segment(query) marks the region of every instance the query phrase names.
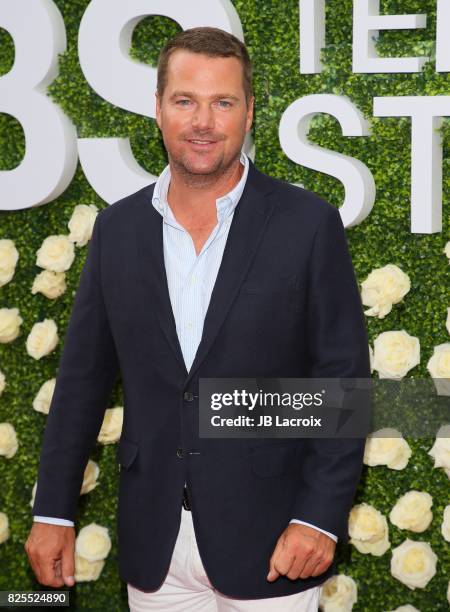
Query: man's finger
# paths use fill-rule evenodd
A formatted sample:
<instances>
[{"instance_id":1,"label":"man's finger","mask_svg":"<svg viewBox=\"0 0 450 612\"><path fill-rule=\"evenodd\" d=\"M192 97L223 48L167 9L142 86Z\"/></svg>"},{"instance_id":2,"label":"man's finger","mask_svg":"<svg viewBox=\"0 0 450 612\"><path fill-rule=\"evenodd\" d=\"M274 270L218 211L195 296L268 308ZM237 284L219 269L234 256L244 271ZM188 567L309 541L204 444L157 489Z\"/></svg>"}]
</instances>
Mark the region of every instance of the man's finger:
<instances>
[{"instance_id":1,"label":"man's finger","mask_svg":"<svg viewBox=\"0 0 450 612\"><path fill-rule=\"evenodd\" d=\"M266 578L269 581L273 581L278 578L280 574L275 567L275 561L282 546L282 536L278 540L269 562L269 572Z\"/></svg>"},{"instance_id":2,"label":"man's finger","mask_svg":"<svg viewBox=\"0 0 450 612\"><path fill-rule=\"evenodd\" d=\"M298 578L301 571L304 565L304 558L300 557L295 557L294 561L290 568L288 573L286 575L289 579L294 580Z\"/></svg>"},{"instance_id":3,"label":"man's finger","mask_svg":"<svg viewBox=\"0 0 450 612\"><path fill-rule=\"evenodd\" d=\"M322 562L318 564L314 570L311 575L315 577L321 574L326 571L333 561L334 555L327 555Z\"/></svg>"},{"instance_id":4,"label":"man's finger","mask_svg":"<svg viewBox=\"0 0 450 612\"><path fill-rule=\"evenodd\" d=\"M322 555L315 553L308 558L301 569L299 573L299 577L303 579L311 576L312 574L322 562Z\"/></svg>"},{"instance_id":5,"label":"man's finger","mask_svg":"<svg viewBox=\"0 0 450 612\"><path fill-rule=\"evenodd\" d=\"M266 578L268 581L272 581L276 580L279 576L280 575L278 571L276 570L274 560L274 556L273 554L269 562L269 572Z\"/></svg>"},{"instance_id":6,"label":"man's finger","mask_svg":"<svg viewBox=\"0 0 450 612\"><path fill-rule=\"evenodd\" d=\"M269 572L267 576L267 580L271 582L275 580L279 577L280 574L276 570L273 564L271 562Z\"/></svg>"},{"instance_id":7,"label":"man's finger","mask_svg":"<svg viewBox=\"0 0 450 612\"><path fill-rule=\"evenodd\" d=\"M39 566L34 560L34 559L30 557L29 560L31 567L35 575L38 582L42 584L42 580L41 573Z\"/></svg>"},{"instance_id":8,"label":"man's finger","mask_svg":"<svg viewBox=\"0 0 450 612\"><path fill-rule=\"evenodd\" d=\"M65 547L62 554L62 575L65 585L70 586L74 586L75 582L74 576L75 572L74 546L70 545Z\"/></svg>"},{"instance_id":9,"label":"man's finger","mask_svg":"<svg viewBox=\"0 0 450 612\"><path fill-rule=\"evenodd\" d=\"M284 538L280 543L280 545L276 547L271 559L271 571L269 572L268 579L270 580L269 576L275 576L271 579L275 579L279 577L279 575L285 575L289 572L291 567L295 560L295 555L291 549L287 545Z\"/></svg>"},{"instance_id":10,"label":"man's finger","mask_svg":"<svg viewBox=\"0 0 450 612\"><path fill-rule=\"evenodd\" d=\"M300 578L306 578L312 576L317 576L324 572L330 565L333 559L334 555L328 547L321 547L317 550L315 550L313 555L308 559L299 575Z\"/></svg>"},{"instance_id":11,"label":"man's finger","mask_svg":"<svg viewBox=\"0 0 450 612\"><path fill-rule=\"evenodd\" d=\"M58 578L56 574L58 568L54 566L57 560L53 559L50 560L41 562L40 569L40 574L42 579L40 582L43 584L48 586L59 587L64 585L64 582L61 577Z\"/></svg>"},{"instance_id":12,"label":"man's finger","mask_svg":"<svg viewBox=\"0 0 450 612\"><path fill-rule=\"evenodd\" d=\"M55 576L59 578L62 576L61 567L61 559L60 561L59 559L55 561L54 568L55 572Z\"/></svg>"}]
</instances>

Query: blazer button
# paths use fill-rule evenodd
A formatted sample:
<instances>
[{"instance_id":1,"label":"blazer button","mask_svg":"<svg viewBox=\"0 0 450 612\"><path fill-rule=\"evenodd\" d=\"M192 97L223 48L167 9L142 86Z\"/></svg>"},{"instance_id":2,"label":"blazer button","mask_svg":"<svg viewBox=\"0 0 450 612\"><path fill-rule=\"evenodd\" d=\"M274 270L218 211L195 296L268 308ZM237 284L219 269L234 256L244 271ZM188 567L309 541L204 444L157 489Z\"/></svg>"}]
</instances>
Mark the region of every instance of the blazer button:
<instances>
[{"instance_id":1,"label":"blazer button","mask_svg":"<svg viewBox=\"0 0 450 612\"><path fill-rule=\"evenodd\" d=\"M176 454L178 458L183 458L183 449L179 447L180 448L177 448Z\"/></svg>"},{"instance_id":2,"label":"blazer button","mask_svg":"<svg viewBox=\"0 0 450 612\"><path fill-rule=\"evenodd\" d=\"M184 400L188 401L190 402L194 400L194 396L192 392L186 391L183 396Z\"/></svg>"}]
</instances>

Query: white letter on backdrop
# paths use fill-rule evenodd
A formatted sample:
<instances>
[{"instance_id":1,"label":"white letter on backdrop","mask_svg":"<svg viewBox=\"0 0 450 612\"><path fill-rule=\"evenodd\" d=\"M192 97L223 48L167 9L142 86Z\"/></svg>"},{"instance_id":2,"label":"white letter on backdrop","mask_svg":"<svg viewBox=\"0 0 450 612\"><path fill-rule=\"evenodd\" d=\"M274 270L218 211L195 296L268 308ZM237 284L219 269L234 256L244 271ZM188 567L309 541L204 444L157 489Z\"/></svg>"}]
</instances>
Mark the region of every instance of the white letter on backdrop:
<instances>
[{"instance_id":1,"label":"white letter on backdrop","mask_svg":"<svg viewBox=\"0 0 450 612\"><path fill-rule=\"evenodd\" d=\"M374 97L374 116L385 117L394 117L407 116L411 117L411 140L412 144L411 173L411 233L433 233L442 231L442 151L441 134L437 131L442 125L442 116L450 116L450 96L436 96L432 97L422 96L402 96L398 97Z\"/></svg>"},{"instance_id":2,"label":"white letter on backdrop","mask_svg":"<svg viewBox=\"0 0 450 612\"><path fill-rule=\"evenodd\" d=\"M129 55L133 30L142 19L152 15L160 15L173 19L184 29L205 25L218 27L232 33L243 41L243 34L240 20L230 0L197 0L193 2L180 2L176 0L135 0L131 3L120 0L92 0L86 10L81 21L78 40L80 64L87 81L99 95L117 107L155 119L156 68L135 61ZM151 183L156 178L139 166L133 155L128 138L90 138L79 140L79 156L85 175L96 192L107 202L111 203Z\"/></svg>"},{"instance_id":3,"label":"white letter on backdrop","mask_svg":"<svg viewBox=\"0 0 450 612\"><path fill-rule=\"evenodd\" d=\"M385 73L408 72L420 72L423 65L428 59L427 57L409 57L403 58L379 57L372 37L378 38L379 30L417 29L426 27L426 14L390 15L379 15L379 0L354 0L353 5L353 73Z\"/></svg>"},{"instance_id":4,"label":"white letter on backdrop","mask_svg":"<svg viewBox=\"0 0 450 612\"><path fill-rule=\"evenodd\" d=\"M322 64L320 58L321 49L325 46L325 0L299 0L300 26L300 73L305 74L319 73L322 72Z\"/></svg>"},{"instance_id":5,"label":"white letter on backdrop","mask_svg":"<svg viewBox=\"0 0 450 612\"><path fill-rule=\"evenodd\" d=\"M437 5L437 21L436 44L436 72L450 72L450 39L449 35L450 13L450 4L449 0L438 0Z\"/></svg>"},{"instance_id":6,"label":"white letter on backdrop","mask_svg":"<svg viewBox=\"0 0 450 612\"><path fill-rule=\"evenodd\" d=\"M328 174L340 180L345 187L345 198L340 213L345 227L350 227L360 223L370 212L374 203L376 190L373 177L367 166L360 161L341 153L327 150L308 141L307 137L310 122L313 116L319 113L326 113L336 118L341 125L343 136L364 136L370 134L369 126L365 118L347 97L328 94L314 94L296 100L283 112L279 128L279 137L281 146L286 155L297 164Z\"/></svg>"},{"instance_id":7,"label":"white letter on backdrop","mask_svg":"<svg viewBox=\"0 0 450 612\"><path fill-rule=\"evenodd\" d=\"M0 78L0 112L9 114L19 121L25 133L25 154L21 163L12 170L0 171L0 210L20 210L50 202L59 196L69 185L75 173L77 164L76 129L59 107L45 93L46 88L58 75L58 54L66 50L66 33L62 17L52 0L0 0L0 26L9 32L15 45L15 60L11 71Z\"/></svg>"}]
</instances>

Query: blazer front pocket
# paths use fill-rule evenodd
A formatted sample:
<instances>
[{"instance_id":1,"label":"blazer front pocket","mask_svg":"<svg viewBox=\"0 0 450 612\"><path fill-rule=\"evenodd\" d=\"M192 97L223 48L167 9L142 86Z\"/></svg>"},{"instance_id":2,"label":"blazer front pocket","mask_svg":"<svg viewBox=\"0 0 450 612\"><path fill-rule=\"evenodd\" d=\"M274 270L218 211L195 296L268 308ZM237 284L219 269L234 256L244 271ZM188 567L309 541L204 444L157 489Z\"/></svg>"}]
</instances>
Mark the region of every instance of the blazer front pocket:
<instances>
[{"instance_id":1,"label":"blazer front pocket","mask_svg":"<svg viewBox=\"0 0 450 612\"><path fill-rule=\"evenodd\" d=\"M279 281L275 284L258 280L247 280L242 283L240 289L240 293L247 294L261 295L280 294L296 294L299 290L299 286L296 282L296 278L293 277L284 281Z\"/></svg>"}]
</instances>

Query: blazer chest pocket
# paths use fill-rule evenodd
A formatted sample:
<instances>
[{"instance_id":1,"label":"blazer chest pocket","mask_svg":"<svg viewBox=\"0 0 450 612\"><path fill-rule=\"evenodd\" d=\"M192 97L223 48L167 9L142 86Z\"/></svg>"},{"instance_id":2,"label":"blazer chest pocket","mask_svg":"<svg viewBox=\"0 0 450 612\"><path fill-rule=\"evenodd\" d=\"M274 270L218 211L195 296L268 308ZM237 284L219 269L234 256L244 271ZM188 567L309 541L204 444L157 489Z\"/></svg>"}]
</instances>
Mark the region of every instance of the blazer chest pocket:
<instances>
[{"instance_id":1,"label":"blazer chest pocket","mask_svg":"<svg viewBox=\"0 0 450 612\"><path fill-rule=\"evenodd\" d=\"M121 437L118 445L117 452L117 460L121 467L127 470L131 467L135 460L138 453L138 445L131 441L126 438Z\"/></svg>"},{"instance_id":2,"label":"blazer chest pocket","mask_svg":"<svg viewBox=\"0 0 450 612\"><path fill-rule=\"evenodd\" d=\"M274 294L283 294L294 295L298 292L300 288L296 281L295 276L284 281L279 281L275 284L257 280L250 280L243 282L240 288L240 293L245 294L252 294L260 296Z\"/></svg>"},{"instance_id":3,"label":"blazer chest pocket","mask_svg":"<svg viewBox=\"0 0 450 612\"><path fill-rule=\"evenodd\" d=\"M263 446L251 449L250 454L250 463L252 472L259 477L263 477L267 478L279 476L293 469L293 463L295 460L295 449L290 445L283 445Z\"/></svg>"}]
</instances>

